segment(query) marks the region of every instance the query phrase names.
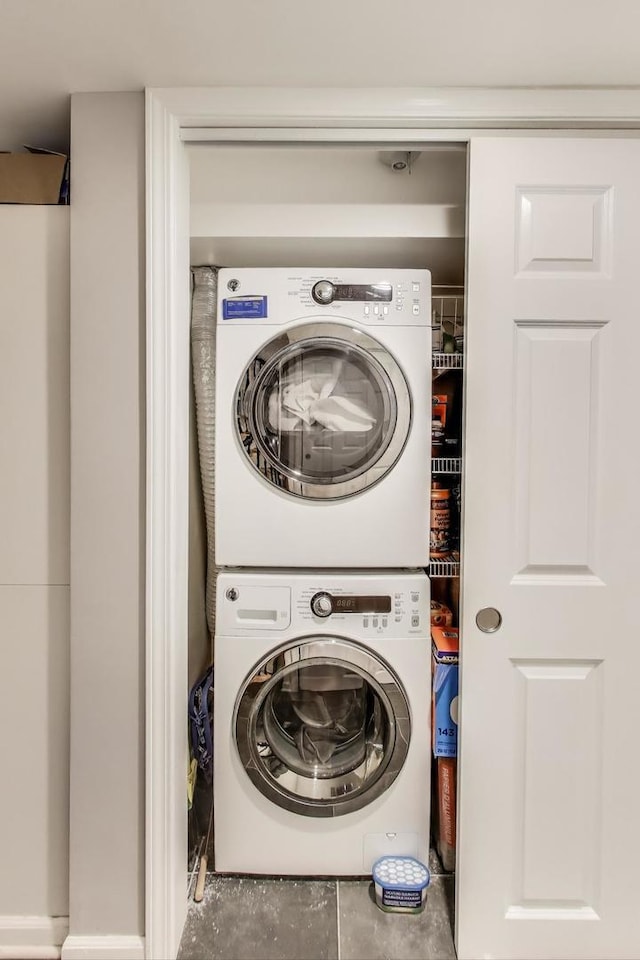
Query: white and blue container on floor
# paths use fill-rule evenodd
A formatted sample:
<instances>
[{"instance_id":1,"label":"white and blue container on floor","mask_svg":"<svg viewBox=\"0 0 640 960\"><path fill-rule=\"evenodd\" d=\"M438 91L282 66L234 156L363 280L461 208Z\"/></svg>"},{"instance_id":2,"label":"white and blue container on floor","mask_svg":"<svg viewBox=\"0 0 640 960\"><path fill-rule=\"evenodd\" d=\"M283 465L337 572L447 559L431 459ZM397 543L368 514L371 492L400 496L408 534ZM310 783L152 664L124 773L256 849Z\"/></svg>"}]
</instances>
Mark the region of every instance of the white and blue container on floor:
<instances>
[{"instance_id":1,"label":"white and blue container on floor","mask_svg":"<svg viewBox=\"0 0 640 960\"><path fill-rule=\"evenodd\" d=\"M422 911L426 903L427 891L430 881L430 872L424 864L410 856L384 856L374 863L372 870L377 905L383 910L390 912L410 913L414 914Z\"/></svg>"}]
</instances>

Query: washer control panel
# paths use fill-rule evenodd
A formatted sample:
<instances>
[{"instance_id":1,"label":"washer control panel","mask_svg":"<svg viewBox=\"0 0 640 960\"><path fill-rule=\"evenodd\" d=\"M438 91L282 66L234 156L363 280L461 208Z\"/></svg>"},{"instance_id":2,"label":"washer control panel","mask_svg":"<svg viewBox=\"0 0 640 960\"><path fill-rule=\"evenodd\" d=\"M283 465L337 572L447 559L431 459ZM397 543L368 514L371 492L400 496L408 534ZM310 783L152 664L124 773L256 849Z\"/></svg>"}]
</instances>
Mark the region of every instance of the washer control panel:
<instances>
[{"instance_id":1,"label":"washer control panel","mask_svg":"<svg viewBox=\"0 0 640 960\"><path fill-rule=\"evenodd\" d=\"M312 635L320 632L366 640L375 638L394 640L415 636L430 637L430 587L427 575L417 571L371 573L354 571L336 575L323 570L316 573L297 571L272 572L228 570L218 575L216 617L218 634L239 636L276 634L283 639L288 635Z\"/></svg>"},{"instance_id":2,"label":"washer control panel","mask_svg":"<svg viewBox=\"0 0 640 960\"><path fill-rule=\"evenodd\" d=\"M391 598L387 596L344 594L333 595L326 591L320 591L311 598L310 605L313 614L322 618L330 616L334 613L345 614L367 615L375 613L391 613Z\"/></svg>"},{"instance_id":3,"label":"washer control panel","mask_svg":"<svg viewBox=\"0 0 640 960\"><path fill-rule=\"evenodd\" d=\"M330 622L333 628L344 622L345 630L356 631L361 635L409 633L429 629L428 600L428 591L417 584L414 589L400 589L387 593L351 592L347 587L335 586L325 589L303 588L294 599L297 618L317 624Z\"/></svg>"}]
</instances>

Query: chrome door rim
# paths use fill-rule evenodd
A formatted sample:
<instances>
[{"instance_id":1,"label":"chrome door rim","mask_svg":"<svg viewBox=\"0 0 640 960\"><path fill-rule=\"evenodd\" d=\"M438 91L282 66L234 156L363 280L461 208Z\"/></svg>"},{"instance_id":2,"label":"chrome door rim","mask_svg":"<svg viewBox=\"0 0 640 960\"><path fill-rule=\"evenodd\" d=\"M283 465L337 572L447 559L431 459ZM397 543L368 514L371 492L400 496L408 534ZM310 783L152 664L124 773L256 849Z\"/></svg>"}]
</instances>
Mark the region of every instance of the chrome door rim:
<instances>
[{"instance_id":1,"label":"chrome door rim","mask_svg":"<svg viewBox=\"0 0 640 960\"><path fill-rule=\"evenodd\" d=\"M234 404L237 436L242 450L252 467L269 483L288 494L301 498L323 500L350 497L370 487L381 480L397 462L407 442L412 422L412 398L408 383L397 361L381 343L362 330L331 321L316 322L297 325L273 337L260 348L245 368L236 389ZM386 440L366 464L341 480L309 480L289 469L276 458L263 441L254 409L261 386L278 363L298 352L306 340L343 349L345 345L371 368L386 392L391 410L393 423ZM251 371L257 367L259 371L251 381Z\"/></svg>"},{"instance_id":2,"label":"chrome door rim","mask_svg":"<svg viewBox=\"0 0 640 960\"><path fill-rule=\"evenodd\" d=\"M232 734L242 766L252 782L261 794L281 808L300 815L312 817L334 817L353 812L370 804L389 788L403 767L408 751L411 734L411 721L409 703L401 681L384 659L355 641L346 638L315 635L297 639L271 651L255 665L245 679L237 697L232 720ZM382 759L373 777L348 793L340 794L349 778L357 777L365 763L348 773L332 779L309 780L310 795L304 796L294 793L270 776L259 753L256 734L257 721L269 693L286 675L304 667L319 664L333 664L347 667L360 675L376 694L385 712L389 732ZM292 654L292 661L259 685L257 690L250 689L253 676L262 673L270 661L286 652ZM326 795L318 798L318 792Z\"/></svg>"}]
</instances>

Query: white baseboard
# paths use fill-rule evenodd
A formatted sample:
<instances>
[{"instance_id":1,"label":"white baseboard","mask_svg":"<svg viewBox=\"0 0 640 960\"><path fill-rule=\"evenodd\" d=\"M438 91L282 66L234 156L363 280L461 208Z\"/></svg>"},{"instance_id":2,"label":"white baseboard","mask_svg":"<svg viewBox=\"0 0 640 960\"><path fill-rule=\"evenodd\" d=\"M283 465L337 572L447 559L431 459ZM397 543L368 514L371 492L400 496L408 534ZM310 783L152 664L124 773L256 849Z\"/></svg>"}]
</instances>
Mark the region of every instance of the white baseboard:
<instances>
[{"instance_id":1,"label":"white baseboard","mask_svg":"<svg viewBox=\"0 0 640 960\"><path fill-rule=\"evenodd\" d=\"M67 936L68 930L68 917L59 917L19 915L15 916L0 916L0 958L10 958L10 960L58 960L61 955L61 946Z\"/></svg>"},{"instance_id":2,"label":"white baseboard","mask_svg":"<svg viewBox=\"0 0 640 960\"><path fill-rule=\"evenodd\" d=\"M62 960L145 960L145 953L144 938L139 936L70 936L65 939L62 949L61 956Z\"/></svg>"}]
</instances>

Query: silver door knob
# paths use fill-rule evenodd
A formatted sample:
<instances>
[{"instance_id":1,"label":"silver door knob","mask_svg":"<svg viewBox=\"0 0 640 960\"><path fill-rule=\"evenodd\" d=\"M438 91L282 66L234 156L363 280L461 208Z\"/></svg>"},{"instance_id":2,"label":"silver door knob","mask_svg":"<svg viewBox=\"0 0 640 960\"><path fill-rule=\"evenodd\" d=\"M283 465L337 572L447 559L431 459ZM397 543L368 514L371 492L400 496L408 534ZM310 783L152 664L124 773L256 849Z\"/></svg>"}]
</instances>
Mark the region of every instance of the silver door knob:
<instances>
[{"instance_id":1,"label":"silver door knob","mask_svg":"<svg viewBox=\"0 0 640 960\"><path fill-rule=\"evenodd\" d=\"M487 607L480 609L476 615L476 624L481 631L487 633L494 633L500 628L502 621L502 617L499 611L492 607Z\"/></svg>"}]
</instances>

